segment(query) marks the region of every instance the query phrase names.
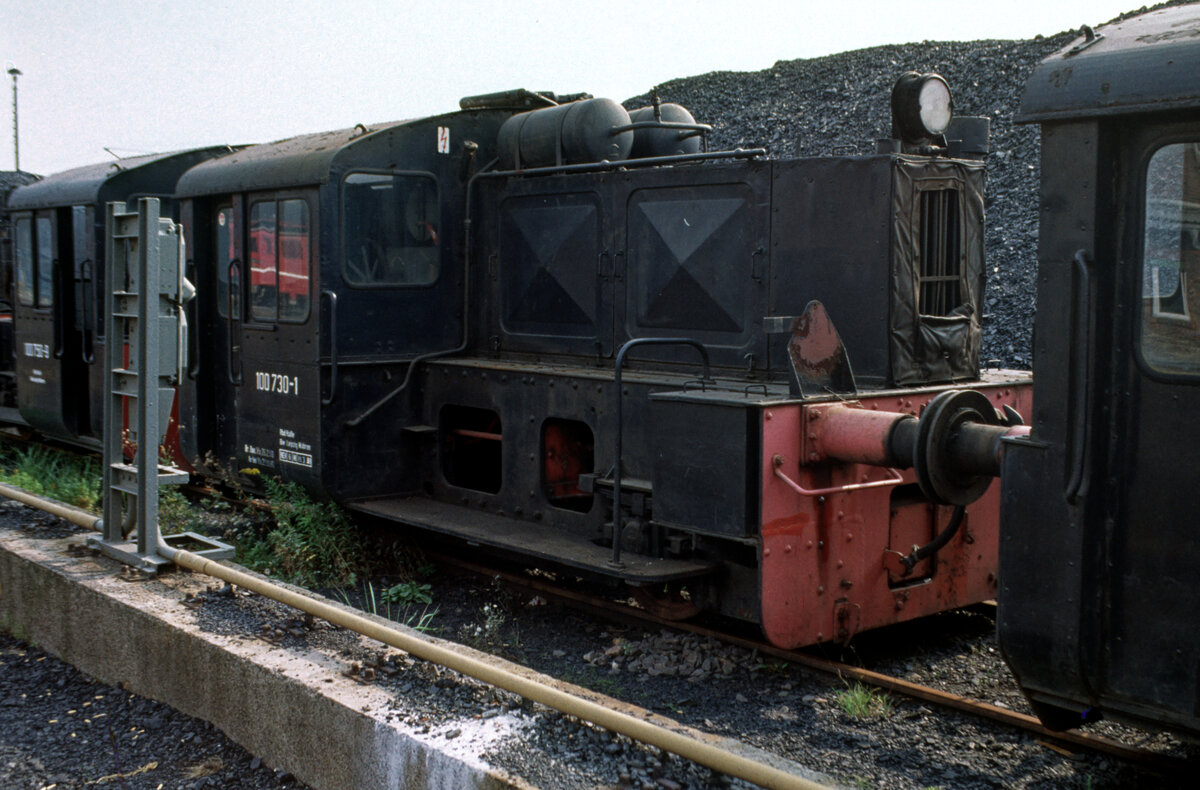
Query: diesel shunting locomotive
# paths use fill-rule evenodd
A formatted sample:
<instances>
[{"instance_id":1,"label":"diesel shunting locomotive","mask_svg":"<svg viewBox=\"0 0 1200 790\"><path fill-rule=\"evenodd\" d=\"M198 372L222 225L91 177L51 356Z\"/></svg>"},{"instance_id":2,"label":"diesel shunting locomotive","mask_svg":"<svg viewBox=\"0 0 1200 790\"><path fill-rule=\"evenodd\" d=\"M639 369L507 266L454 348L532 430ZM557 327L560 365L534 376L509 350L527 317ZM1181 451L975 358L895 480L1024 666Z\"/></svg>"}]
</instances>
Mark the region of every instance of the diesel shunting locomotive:
<instances>
[{"instance_id":1,"label":"diesel shunting locomotive","mask_svg":"<svg viewBox=\"0 0 1200 790\"><path fill-rule=\"evenodd\" d=\"M178 387L176 452L186 459L215 459L248 479L277 474L367 516L443 534L496 553L628 585L647 606L682 616L705 609L761 624L770 641L788 647L848 638L865 629L998 596L1001 646L1039 713L1051 726L1071 726L1107 714L1200 733L1200 645L1187 617L1200 603L1195 539L1190 534L1195 461L1197 217L1200 195L1200 13L1190 5L1142 15L1083 35L1033 74L1021 113L1043 127L1043 167L1035 394L1028 373L980 370L986 119L954 117L948 84L935 74L905 73L892 91L893 134L868 155L769 160L762 150L708 151L705 130L683 107L657 102L629 113L612 101L521 90L466 98L455 113L223 151L208 149L52 177L12 193L15 407L6 414L56 437L86 441L96 430L91 382L104 271L96 236L104 202L167 194L185 229L196 298L189 305L189 361ZM163 167L162 183L133 177Z\"/></svg>"}]
</instances>

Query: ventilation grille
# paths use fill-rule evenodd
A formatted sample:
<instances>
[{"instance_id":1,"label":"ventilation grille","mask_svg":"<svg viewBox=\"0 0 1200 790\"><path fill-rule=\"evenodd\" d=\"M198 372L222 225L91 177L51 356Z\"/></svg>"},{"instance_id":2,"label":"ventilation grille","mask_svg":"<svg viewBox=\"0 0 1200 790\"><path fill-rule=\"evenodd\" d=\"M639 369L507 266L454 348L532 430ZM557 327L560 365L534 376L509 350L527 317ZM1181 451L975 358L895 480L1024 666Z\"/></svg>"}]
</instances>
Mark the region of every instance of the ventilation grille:
<instances>
[{"instance_id":1,"label":"ventilation grille","mask_svg":"<svg viewBox=\"0 0 1200 790\"><path fill-rule=\"evenodd\" d=\"M960 208L960 194L957 189L923 191L921 195L921 209L919 314L931 316L948 316L962 304L962 250Z\"/></svg>"}]
</instances>

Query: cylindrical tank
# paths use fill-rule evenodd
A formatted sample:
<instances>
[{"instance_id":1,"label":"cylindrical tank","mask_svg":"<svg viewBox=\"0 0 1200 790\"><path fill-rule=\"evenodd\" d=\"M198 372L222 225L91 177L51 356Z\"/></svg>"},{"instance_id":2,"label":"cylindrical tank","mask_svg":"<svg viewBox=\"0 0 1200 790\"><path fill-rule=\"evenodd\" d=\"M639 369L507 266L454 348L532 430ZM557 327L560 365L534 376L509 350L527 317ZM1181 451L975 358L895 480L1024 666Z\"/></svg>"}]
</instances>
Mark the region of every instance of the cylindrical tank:
<instances>
[{"instance_id":1,"label":"cylindrical tank","mask_svg":"<svg viewBox=\"0 0 1200 790\"><path fill-rule=\"evenodd\" d=\"M514 115L501 126L498 137L498 144L502 165L506 169L552 166L560 163L559 152L562 164L576 164L603 161L621 161L629 156L634 136L632 131L613 132L630 124L629 114L617 103L608 99L590 99Z\"/></svg>"},{"instance_id":2,"label":"cylindrical tank","mask_svg":"<svg viewBox=\"0 0 1200 790\"><path fill-rule=\"evenodd\" d=\"M635 130L631 158L639 158L699 153L701 149L701 137L698 132L674 128L640 128ZM686 108L673 102L659 105L660 121L666 123L695 124L694 118ZM629 117L635 123L655 121L654 106L646 106L630 112Z\"/></svg>"}]
</instances>

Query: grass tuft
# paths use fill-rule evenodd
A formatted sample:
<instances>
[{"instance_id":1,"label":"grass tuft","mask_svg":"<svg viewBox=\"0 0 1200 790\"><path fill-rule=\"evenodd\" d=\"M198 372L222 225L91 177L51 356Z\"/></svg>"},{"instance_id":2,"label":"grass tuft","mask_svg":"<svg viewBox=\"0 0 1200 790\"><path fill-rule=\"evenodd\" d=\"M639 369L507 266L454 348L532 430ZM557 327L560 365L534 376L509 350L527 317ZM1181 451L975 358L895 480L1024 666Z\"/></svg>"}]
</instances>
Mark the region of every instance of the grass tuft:
<instances>
[{"instance_id":1,"label":"grass tuft","mask_svg":"<svg viewBox=\"0 0 1200 790\"><path fill-rule=\"evenodd\" d=\"M837 693L836 698L839 706L846 715L855 720L862 720L884 718L891 713L893 706L891 698L877 689L865 685L860 682L856 682L844 691Z\"/></svg>"}]
</instances>

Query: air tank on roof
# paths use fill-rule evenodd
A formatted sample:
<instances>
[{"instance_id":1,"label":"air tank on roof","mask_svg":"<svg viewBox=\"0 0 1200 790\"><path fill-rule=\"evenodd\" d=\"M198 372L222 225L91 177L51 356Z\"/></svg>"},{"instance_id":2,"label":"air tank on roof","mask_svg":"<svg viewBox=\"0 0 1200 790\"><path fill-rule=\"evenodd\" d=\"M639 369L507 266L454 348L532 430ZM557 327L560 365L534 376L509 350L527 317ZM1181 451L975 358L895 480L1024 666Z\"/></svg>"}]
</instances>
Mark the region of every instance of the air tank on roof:
<instances>
[{"instance_id":1,"label":"air tank on roof","mask_svg":"<svg viewBox=\"0 0 1200 790\"><path fill-rule=\"evenodd\" d=\"M624 160L629 156L635 134L629 129L630 117L621 105L609 99L589 99L513 115L502 125L497 138L502 166L506 169L529 168L569 164Z\"/></svg>"},{"instance_id":2,"label":"air tank on roof","mask_svg":"<svg viewBox=\"0 0 1200 790\"><path fill-rule=\"evenodd\" d=\"M658 118L654 106L648 106L637 109L628 114L634 124L660 122L664 124L679 124L696 127L696 129L684 129L676 127L642 128L635 129L631 158L643 158L700 153L702 138L694 118L688 110L679 104L667 103L658 106Z\"/></svg>"}]
</instances>

